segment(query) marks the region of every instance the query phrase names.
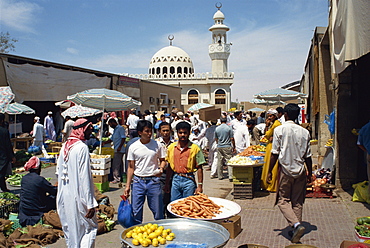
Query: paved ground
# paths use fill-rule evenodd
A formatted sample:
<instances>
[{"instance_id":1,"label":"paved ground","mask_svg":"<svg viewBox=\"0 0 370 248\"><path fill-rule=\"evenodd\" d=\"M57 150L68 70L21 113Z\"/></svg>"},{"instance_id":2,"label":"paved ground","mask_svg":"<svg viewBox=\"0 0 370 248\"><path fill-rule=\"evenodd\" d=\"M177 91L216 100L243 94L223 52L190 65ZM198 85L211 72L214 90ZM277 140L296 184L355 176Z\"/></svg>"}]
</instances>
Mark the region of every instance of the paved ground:
<instances>
[{"instance_id":1,"label":"paved ground","mask_svg":"<svg viewBox=\"0 0 370 248\"><path fill-rule=\"evenodd\" d=\"M351 240L355 241L354 230L355 221L357 217L370 216L370 205L351 201L351 197L350 193L342 191L336 191L337 197L332 199L326 198L307 198L304 207L304 225L306 228L306 233L301 240L304 244L312 245L322 248L338 248L343 240ZM264 194L260 193L254 199L248 200L235 200L241 207L242 232L234 239L230 239L225 247L237 247L242 244L259 244L271 247L281 248L291 244L288 237L289 228L278 208L273 206L275 197L275 194ZM209 179L209 171L205 171L205 175L204 190L207 195L217 197L233 200L232 191L233 184L226 180ZM109 233L97 236L97 240L96 247L100 248L121 247L120 242L120 235L124 230L121 226L117 225L115 229ZM118 208L120 199L118 195L122 194L123 190L114 185L109 192L105 193L110 199L114 206ZM46 177L54 177L55 166L44 170L42 174ZM144 214L144 223L153 220L150 210L146 208ZM66 247L64 239L60 239L59 241L48 247ZM54 178L51 182L55 182Z\"/></svg>"}]
</instances>

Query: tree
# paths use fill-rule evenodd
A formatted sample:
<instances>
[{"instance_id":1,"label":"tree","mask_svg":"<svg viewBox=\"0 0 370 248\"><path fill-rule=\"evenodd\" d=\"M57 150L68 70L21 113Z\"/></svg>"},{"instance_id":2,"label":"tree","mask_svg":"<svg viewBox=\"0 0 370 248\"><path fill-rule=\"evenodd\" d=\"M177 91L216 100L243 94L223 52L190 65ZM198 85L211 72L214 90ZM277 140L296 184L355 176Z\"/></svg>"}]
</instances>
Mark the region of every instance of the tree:
<instances>
[{"instance_id":1,"label":"tree","mask_svg":"<svg viewBox=\"0 0 370 248\"><path fill-rule=\"evenodd\" d=\"M3 33L5 32L1 32L0 35L0 53L9 53L11 51L15 51L15 47L14 43L15 43L19 40L10 37L10 36L9 32Z\"/></svg>"}]
</instances>

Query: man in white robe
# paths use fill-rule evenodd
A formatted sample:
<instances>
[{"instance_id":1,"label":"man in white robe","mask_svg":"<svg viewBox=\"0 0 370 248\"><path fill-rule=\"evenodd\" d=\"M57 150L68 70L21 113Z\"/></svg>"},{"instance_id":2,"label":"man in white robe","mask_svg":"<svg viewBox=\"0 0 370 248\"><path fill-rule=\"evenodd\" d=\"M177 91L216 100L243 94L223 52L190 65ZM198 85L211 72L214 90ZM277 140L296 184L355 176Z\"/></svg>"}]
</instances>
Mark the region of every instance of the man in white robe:
<instances>
[{"instance_id":1,"label":"man in white robe","mask_svg":"<svg viewBox=\"0 0 370 248\"><path fill-rule=\"evenodd\" d=\"M44 128L46 132L48 139L55 141L56 141L56 133L51 111L49 111L47 116L45 117L44 122Z\"/></svg>"},{"instance_id":2,"label":"man in white robe","mask_svg":"<svg viewBox=\"0 0 370 248\"><path fill-rule=\"evenodd\" d=\"M94 196L94 186L90 166L90 154L87 146L83 141L89 138L92 132L92 124L85 119L80 119L75 122L70 136L67 141L62 147L58 161L57 168L58 181L57 210L61 222L67 245L70 248L86 248L95 246L95 240L97 232L97 219L95 213L95 209L98 205Z\"/></svg>"},{"instance_id":3,"label":"man in white robe","mask_svg":"<svg viewBox=\"0 0 370 248\"><path fill-rule=\"evenodd\" d=\"M40 117L36 116L34 119L34 124L32 133L32 137L34 138L33 142L33 146L36 146L42 148L45 136L45 132L44 128L42 124L40 124Z\"/></svg>"},{"instance_id":4,"label":"man in white robe","mask_svg":"<svg viewBox=\"0 0 370 248\"><path fill-rule=\"evenodd\" d=\"M243 151L250 146L250 137L249 130L247 125L239 125L241 126L237 126L236 130L234 132L234 136L236 148L236 152L239 153Z\"/></svg>"}]
</instances>

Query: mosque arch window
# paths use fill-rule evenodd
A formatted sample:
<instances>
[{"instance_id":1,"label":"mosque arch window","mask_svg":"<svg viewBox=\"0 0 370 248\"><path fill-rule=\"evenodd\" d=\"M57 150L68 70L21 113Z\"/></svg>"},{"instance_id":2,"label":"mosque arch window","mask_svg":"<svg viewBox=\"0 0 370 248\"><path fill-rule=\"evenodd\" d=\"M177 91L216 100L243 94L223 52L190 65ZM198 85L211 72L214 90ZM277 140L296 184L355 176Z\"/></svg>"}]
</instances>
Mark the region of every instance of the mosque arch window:
<instances>
[{"instance_id":1,"label":"mosque arch window","mask_svg":"<svg viewBox=\"0 0 370 248\"><path fill-rule=\"evenodd\" d=\"M189 66L189 72L190 74L193 73L191 66L190 68Z\"/></svg>"},{"instance_id":2,"label":"mosque arch window","mask_svg":"<svg viewBox=\"0 0 370 248\"><path fill-rule=\"evenodd\" d=\"M222 89L218 89L215 93L215 104L226 104L226 94L224 90Z\"/></svg>"},{"instance_id":3,"label":"mosque arch window","mask_svg":"<svg viewBox=\"0 0 370 248\"><path fill-rule=\"evenodd\" d=\"M155 70L156 69L152 68L152 73L150 74L155 74Z\"/></svg>"},{"instance_id":4,"label":"mosque arch window","mask_svg":"<svg viewBox=\"0 0 370 248\"><path fill-rule=\"evenodd\" d=\"M188 104L194 104L198 103L198 92L195 90L190 90L188 93Z\"/></svg>"},{"instance_id":5,"label":"mosque arch window","mask_svg":"<svg viewBox=\"0 0 370 248\"><path fill-rule=\"evenodd\" d=\"M188 72L188 68L186 67L184 67L184 74L187 74Z\"/></svg>"},{"instance_id":6,"label":"mosque arch window","mask_svg":"<svg viewBox=\"0 0 370 248\"><path fill-rule=\"evenodd\" d=\"M151 74L151 69L149 67L149 74Z\"/></svg>"},{"instance_id":7,"label":"mosque arch window","mask_svg":"<svg viewBox=\"0 0 370 248\"><path fill-rule=\"evenodd\" d=\"M177 67L177 73L180 74L182 73L182 69L179 65L179 67Z\"/></svg>"},{"instance_id":8,"label":"mosque arch window","mask_svg":"<svg viewBox=\"0 0 370 248\"><path fill-rule=\"evenodd\" d=\"M160 67L157 67L156 70L156 74L160 74Z\"/></svg>"},{"instance_id":9,"label":"mosque arch window","mask_svg":"<svg viewBox=\"0 0 370 248\"><path fill-rule=\"evenodd\" d=\"M172 65L170 68L170 74L174 74L175 73L175 69Z\"/></svg>"},{"instance_id":10,"label":"mosque arch window","mask_svg":"<svg viewBox=\"0 0 370 248\"><path fill-rule=\"evenodd\" d=\"M163 67L163 74L167 74L168 72L168 68L167 67Z\"/></svg>"}]
</instances>

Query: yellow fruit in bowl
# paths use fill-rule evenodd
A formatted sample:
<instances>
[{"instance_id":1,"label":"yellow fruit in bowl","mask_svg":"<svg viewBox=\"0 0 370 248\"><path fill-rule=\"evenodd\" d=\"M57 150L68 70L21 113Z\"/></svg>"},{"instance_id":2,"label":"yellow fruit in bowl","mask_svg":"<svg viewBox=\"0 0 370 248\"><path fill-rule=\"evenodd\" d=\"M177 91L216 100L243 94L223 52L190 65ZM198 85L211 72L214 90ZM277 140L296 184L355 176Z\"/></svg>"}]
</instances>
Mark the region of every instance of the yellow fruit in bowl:
<instances>
[{"instance_id":1,"label":"yellow fruit in bowl","mask_svg":"<svg viewBox=\"0 0 370 248\"><path fill-rule=\"evenodd\" d=\"M155 232L151 232L153 233L150 233L148 237L151 239L155 239L158 235L157 236Z\"/></svg>"},{"instance_id":2,"label":"yellow fruit in bowl","mask_svg":"<svg viewBox=\"0 0 370 248\"><path fill-rule=\"evenodd\" d=\"M132 236L132 231L130 231L126 233L126 238L131 238Z\"/></svg>"},{"instance_id":3,"label":"yellow fruit in bowl","mask_svg":"<svg viewBox=\"0 0 370 248\"><path fill-rule=\"evenodd\" d=\"M138 246L140 244L139 241L140 240L134 239L133 238L132 243L133 245Z\"/></svg>"},{"instance_id":4,"label":"yellow fruit in bowl","mask_svg":"<svg viewBox=\"0 0 370 248\"><path fill-rule=\"evenodd\" d=\"M153 239L152 241L152 245L155 247L158 247L159 245L159 241L157 239Z\"/></svg>"},{"instance_id":5,"label":"yellow fruit in bowl","mask_svg":"<svg viewBox=\"0 0 370 248\"><path fill-rule=\"evenodd\" d=\"M160 244L163 244L161 245L166 244L166 239L162 238L160 239L159 240Z\"/></svg>"},{"instance_id":6,"label":"yellow fruit in bowl","mask_svg":"<svg viewBox=\"0 0 370 248\"><path fill-rule=\"evenodd\" d=\"M173 240L173 237L169 235L167 235L166 238L166 240L171 241Z\"/></svg>"},{"instance_id":7,"label":"yellow fruit in bowl","mask_svg":"<svg viewBox=\"0 0 370 248\"><path fill-rule=\"evenodd\" d=\"M175 235L172 231L170 234L169 232L169 236L173 237L174 239L175 237Z\"/></svg>"}]
</instances>

